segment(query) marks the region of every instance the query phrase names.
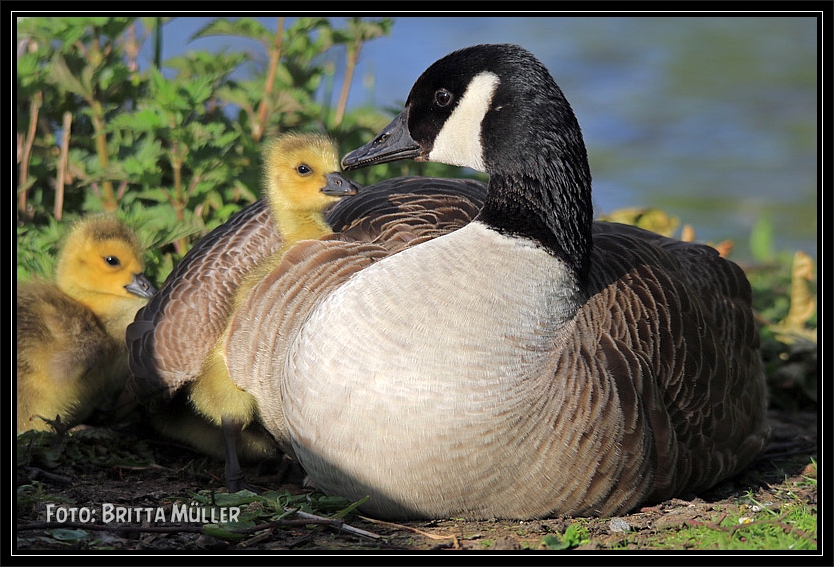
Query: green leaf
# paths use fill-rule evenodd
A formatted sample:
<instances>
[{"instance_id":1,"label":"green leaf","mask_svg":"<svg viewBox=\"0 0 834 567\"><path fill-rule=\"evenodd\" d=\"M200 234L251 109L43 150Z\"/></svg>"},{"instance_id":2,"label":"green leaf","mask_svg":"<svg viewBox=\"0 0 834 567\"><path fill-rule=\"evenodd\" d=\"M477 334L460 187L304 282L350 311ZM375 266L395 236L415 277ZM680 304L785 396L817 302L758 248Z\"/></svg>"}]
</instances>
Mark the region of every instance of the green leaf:
<instances>
[{"instance_id":1,"label":"green leaf","mask_svg":"<svg viewBox=\"0 0 834 567\"><path fill-rule=\"evenodd\" d=\"M542 543L547 549L556 550L568 549L570 546L556 535L548 534L542 539Z\"/></svg>"},{"instance_id":2,"label":"green leaf","mask_svg":"<svg viewBox=\"0 0 834 567\"><path fill-rule=\"evenodd\" d=\"M251 90L242 87L230 82L218 88L216 94L220 100L247 110L252 110L258 101L251 98Z\"/></svg>"},{"instance_id":3,"label":"green leaf","mask_svg":"<svg viewBox=\"0 0 834 567\"><path fill-rule=\"evenodd\" d=\"M98 81L102 89L119 91L123 89L128 82L131 72L127 67L119 62L117 62L104 68L98 76Z\"/></svg>"},{"instance_id":4,"label":"green leaf","mask_svg":"<svg viewBox=\"0 0 834 567\"><path fill-rule=\"evenodd\" d=\"M76 543L81 542L89 538L89 534L87 531L80 529L66 529L60 528L45 531L50 536L59 541Z\"/></svg>"},{"instance_id":5,"label":"green leaf","mask_svg":"<svg viewBox=\"0 0 834 567\"><path fill-rule=\"evenodd\" d=\"M212 90L211 79L206 77L202 77L193 79L185 83L182 88L188 99L189 104L193 107L204 103L212 94Z\"/></svg>"},{"instance_id":6,"label":"green leaf","mask_svg":"<svg viewBox=\"0 0 834 567\"><path fill-rule=\"evenodd\" d=\"M220 84L245 61L252 59L247 52L218 53L192 52L186 56L174 57L166 60L165 67L178 71L178 78L183 79L202 77L209 79L214 84Z\"/></svg>"},{"instance_id":7,"label":"green leaf","mask_svg":"<svg viewBox=\"0 0 834 567\"><path fill-rule=\"evenodd\" d=\"M142 197L149 200L154 201L161 203L169 203L169 193L163 189L159 188L152 188L146 190L142 192Z\"/></svg>"},{"instance_id":8,"label":"green leaf","mask_svg":"<svg viewBox=\"0 0 834 567\"><path fill-rule=\"evenodd\" d=\"M62 89L85 98L91 97L92 93L89 84L85 85L75 77L68 67L65 59L60 53L56 53L52 59L50 69L50 78Z\"/></svg>"},{"instance_id":9,"label":"green leaf","mask_svg":"<svg viewBox=\"0 0 834 567\"><path fill-rule=\"evenodd\" d=\"M256 40L267 46L271 44L274 40L275 34L265 27L257 20L250 18L240 18L234 21L224 18L212 21L193 34L190 39L192 40L204 37L223 35L243 37Z\"/></svg>"},{"instance_id":10,"label":"green leaf","mask_svg":"<svg viewBox=\"0 0 834 567\"><path fill-rule=\"evenodd\" d=\"M241 506L251 503L259 499L259 496L254 492L247 490L242 490L234 493L215 493L214 498L214 504L220 507Z\"/></svg>"},{"instance_id":11,"label":"green leaf","mask_svg":"<svg viewBox=\"0 0 834 567\"><path fill-rule=\"evenodd\" d=\"M117 115L108 123L107 128L108 132L116 132L119 130L130 130L136 133L151 132L164 128L166 124L163 117L157 108L144 108L132 113L125 113Z\"/></svg>"}]
</instances>

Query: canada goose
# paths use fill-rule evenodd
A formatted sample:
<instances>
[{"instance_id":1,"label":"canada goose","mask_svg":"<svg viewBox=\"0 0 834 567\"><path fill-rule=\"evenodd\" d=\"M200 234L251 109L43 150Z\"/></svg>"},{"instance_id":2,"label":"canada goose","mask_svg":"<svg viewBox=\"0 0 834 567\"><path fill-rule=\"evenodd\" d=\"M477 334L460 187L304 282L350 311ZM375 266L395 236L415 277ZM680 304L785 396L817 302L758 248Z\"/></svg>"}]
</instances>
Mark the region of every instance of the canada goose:
<instances>
[{"instance_id":1,"label":"canada goose","mask_svg":"<svg viewBox=\"0 0 834 567\"><path fill-rule=\"evenodd\" d=\"M145 276L139 241L134 232L114 216L96 215L80 220L70 231L60 252L54 281L36 280L19 283L17 291L16 319L17 369L17 433L29 430L49 430L51 420L67 427L83 422L93 411L115 400L123 388L127 374L127 355L124 343L125 329L138 310L156 290Z\"/></svg>"},{"instance_id":2,"label":"canada goose","mask_svg":"<svg viewBox=\"0 0 834 567\"><path fill-rule=\"evenodd\" d=\"M268 143L264 151L264 159L266 196L282 237L282 245L277 251L260 262L245 276L232 296L232 310L243 300L253 285L262 279L281 259L285 251L300 240L320 238L333 232L324 217L324 209L343 197L357 194L357 186L339 174L339 163L335 142L326 136L312 133L287 133ZM252 395L239 389L230 378L226 362L226 333L224 332L209 352L200 371L189 388L188 398L196 411L224 431L227 487L234 492L242 487L243 474L238 462L236 446L243 430L257 418L257 407ZM181 430L190 435L192 428Z\"/></svg>"},{"instance_id":3,"label":"canada goose","mask_svg":"<svg viewBox=\"0 0 834 567\"><path fill-rule=\"evenodd\" d=\"M477 45L451 53L427 68L411 89L403 111L373 141L343 157L344 170L408 158L469 167L489 174L488 195L476 219L462 228L368 263L349 277L299 290L313 298L302 320L289 323L290 336L248 335L251 374L241 386L255 392L266 428L287 439L296 458L320 491L354 500L371 497L359 508L369 515L391 519L460 517L529 519L558 515L610 515L624 513L639 505L706 489L743 469L765 446L767 394L751 307L751 289L741 269L704 245L681 242L625 225L592 221L591 178L583 137L571 107L545 67L531 53L513 44ZM269 276L289 287L294 263L306 266L299 277L310 279L311 266L330 273L351 268L365 257L355 243L300 243ZM274 312L285 311L279 295L272 295Z\"/></svg>"}]
</instances>

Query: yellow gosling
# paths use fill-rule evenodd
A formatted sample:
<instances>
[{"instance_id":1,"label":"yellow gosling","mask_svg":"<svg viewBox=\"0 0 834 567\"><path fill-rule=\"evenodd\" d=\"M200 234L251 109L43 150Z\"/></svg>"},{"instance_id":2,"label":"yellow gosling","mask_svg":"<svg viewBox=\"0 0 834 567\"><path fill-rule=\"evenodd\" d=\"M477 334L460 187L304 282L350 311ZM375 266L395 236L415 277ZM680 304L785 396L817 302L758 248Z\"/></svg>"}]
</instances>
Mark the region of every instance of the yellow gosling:
<instances>
[{"instance_id":1,"label":"yellow gosling","mask_svg":"<svg viewBox=\"0 0 834 567\"><path fill-rule=\"evenodd\" d=\"M252 270L242 281L233 298L233 312L255 284L265 277L281 260L285 251L301 240L318 239L333 232L324 217L324 210L344 196L357 194L357 187L339 174L339 159L334 142L323 135L290 133L282 136L267 144L263 154L266 196L283 239L282 248ZM257 417L257 405L254 397L236 386L230 377L225 355L226 340L229 333L225 330L208 355L201 371L190 388L189 400L198 413L223 429L225 445L227 486L232 492L240 489L243 475L238 462L238 449L242 433Z\"/></svg>"},{"instance_id":2,"label":"yellow gosling","mask_svg":"<svg viewBox=\"0 0 834 567\"><path fill-rule=\"evenodd\" d=\"M125 329L137 312L156 290L143 274L144 267L140 243L134 232L114 216L96 215L79 221L71 230L61 249L54 281L34 280L18 284L16 311L17 351L17 431L48 430L51 422L62 427L70 427L82 422L96 410L114 402L124 386L127 373L127 354L125 344Z\"/></svg>"}]
</instances>

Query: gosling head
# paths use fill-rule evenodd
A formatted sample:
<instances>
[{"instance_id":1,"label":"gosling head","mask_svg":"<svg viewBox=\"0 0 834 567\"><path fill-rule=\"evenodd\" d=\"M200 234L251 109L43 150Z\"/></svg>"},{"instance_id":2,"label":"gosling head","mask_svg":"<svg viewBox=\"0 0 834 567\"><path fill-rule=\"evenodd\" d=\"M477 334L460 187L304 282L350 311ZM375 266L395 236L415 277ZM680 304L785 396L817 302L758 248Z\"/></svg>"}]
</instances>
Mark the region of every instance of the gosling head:
<instances>
[{"instance_id":1,"label":"gosling head","mask_svg":"<svg viewBox=\"0 0 834 567\"><path fill-rule=\"evenodd\" d=\"M56 271L56 283L59 288L73 298L86 305L98 315L107 314L111 306L125 299L149 298L157 291L143 273L144 267L140 242L132 230L117 218L105 215L96 215L81 220L73 227L65 241L61 250Z\"/></svg>"},{"instance_id":2,"label":"gosling head","mask_svg":"<svg viewBox=\"0 0 834 567\"><path fill-rule=\"evenodd\" d=\"M335 142L327 136L314 133L287 133L267 143L263 152L265 183L268 198L273 210L308 212L321 211L344 196L355 195L358 191L358 186L341 175L338 155Z\"/></svg>"}]
</instances>

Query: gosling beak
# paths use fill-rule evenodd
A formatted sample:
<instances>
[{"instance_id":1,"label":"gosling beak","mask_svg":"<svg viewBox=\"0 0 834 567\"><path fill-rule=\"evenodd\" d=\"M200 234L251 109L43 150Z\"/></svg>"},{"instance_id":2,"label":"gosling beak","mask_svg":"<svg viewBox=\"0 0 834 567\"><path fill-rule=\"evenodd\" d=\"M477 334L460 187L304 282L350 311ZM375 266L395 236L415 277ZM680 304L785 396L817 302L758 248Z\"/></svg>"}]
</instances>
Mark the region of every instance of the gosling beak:
<instances>
[{"instance_id":1,"label":"gosling beak","mask_svg":"<svg viewBox=\"0 0 834 567\"><path fill-rule=\"evenodd\" d=\"M346 154L342 160L342 168L347 171L372 165L407 159L418 158L421 154L421 147L411 136L407 125L408 117L408 110L407 108L391 122L369 143Z\"/></svg>"},{"instance_id":2,"label":"gosling beak","mask_svg":"<svg viewBox=\"0 0 834 567\"><path fill-rule=\"evenodd\" d=\"M124 287L129 292L137 296L149 298L155 294L157 290L151 283L144 274L135 274L132 282Z\"/></svg>"},{"instance_id":3,"label":"gosling beak","mask_svg":"<svg viewBox=\"0 0 834 567\"><path fill-rule=\"evenodd\" d=\"M357 194L360 186L344 177L339 173L328 173L326 176L327 184L320 189L325 195L342 197L340 196L348 196Z\"/></svg>"}]
</instances>

